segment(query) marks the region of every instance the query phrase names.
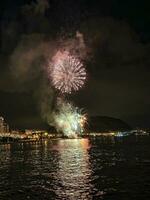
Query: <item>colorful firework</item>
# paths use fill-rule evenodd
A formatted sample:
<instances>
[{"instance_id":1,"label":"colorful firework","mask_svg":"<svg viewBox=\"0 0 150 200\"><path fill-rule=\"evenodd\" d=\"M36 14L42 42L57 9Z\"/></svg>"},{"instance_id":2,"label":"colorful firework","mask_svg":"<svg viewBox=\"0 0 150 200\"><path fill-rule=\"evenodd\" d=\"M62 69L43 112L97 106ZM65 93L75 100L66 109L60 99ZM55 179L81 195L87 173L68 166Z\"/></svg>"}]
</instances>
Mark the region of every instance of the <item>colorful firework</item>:
<instances>
[{"instance_id":1,"label":"colorful firework","mask_svg":"<svg viewBox=\"0 0 150 200\"><path fill-rule=\"evenodd\" d=\"M61 52L59 50L53 58L50 69L50 76L54 87L59 90L63 93L72 93L72 91L78 91L84 84L86 77L86 71L83 65L79 59L75 57L70 55L68 51L65 51Z\"/></svg>"},{"instance_id":2,"label":"colorful firework","mask_svg":"<svg viewBox=\"0 0 150 200\"><path fill-rule=\"evenodd\" d=\"M58 112L54 114L54 122L56 127L58 131L63 133L65 137L77 137L78 135L82 135L84 131L85 124L87 120L86 115L81 113L81 109L80 111L77 107L74 107L71 103L61 102L58 109Z\"/></svg>"}]
</instances>

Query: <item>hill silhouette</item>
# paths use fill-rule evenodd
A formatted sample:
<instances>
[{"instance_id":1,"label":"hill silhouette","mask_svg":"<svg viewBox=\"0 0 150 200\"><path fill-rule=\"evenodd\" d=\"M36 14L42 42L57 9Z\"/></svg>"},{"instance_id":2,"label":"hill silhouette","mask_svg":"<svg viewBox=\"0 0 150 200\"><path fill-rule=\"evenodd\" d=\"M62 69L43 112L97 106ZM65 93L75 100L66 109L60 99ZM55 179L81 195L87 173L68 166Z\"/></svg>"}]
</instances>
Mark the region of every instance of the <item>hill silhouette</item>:
<instances>
[{"instance_id":1,"label":"hill silhouette","mask_svg":"<svg viewBox=\"0 0 150 200\"><path fill-rule=\"evenodd\" d=\"M124 131L131 130L131 128L128 124L123 121L119 119L114 118L105 116L94 116L89 118L88 131L92 132L111 131Z\"/></svg>"}]
</instances>

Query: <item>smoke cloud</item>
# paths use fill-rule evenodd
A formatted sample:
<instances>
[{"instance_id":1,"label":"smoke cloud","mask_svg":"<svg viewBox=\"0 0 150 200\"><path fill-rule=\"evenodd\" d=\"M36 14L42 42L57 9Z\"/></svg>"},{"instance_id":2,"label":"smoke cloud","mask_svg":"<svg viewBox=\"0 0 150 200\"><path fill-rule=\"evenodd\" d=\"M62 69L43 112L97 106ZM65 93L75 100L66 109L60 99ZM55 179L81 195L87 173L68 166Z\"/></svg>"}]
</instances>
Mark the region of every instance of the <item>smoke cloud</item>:
<instances>
[{"instance_id":1,"label":"smoke cloud","mask_svg":"<svg viewBox=\"0 0 150 200\"><path fill-rule=\"evenodd\" d=\"M51 85L49 78L48 71L47 67L48 61L52 60L56 52L60 49L66 49L71 52L72 50L79 55L79 51L78 50L80 48L80 39L79 42L78 49L77 49L76 45L78 41L75 39L69 39L69 41L66 40L63 46L62 41L59 45L59 40L52 41L48 40L45 41L43 36L34 34L23 38L15 49L11 56L10 61L10 72L12 75L17 86L16 89L22 92L27 91L32 93L37 104L43 120L47 122L48 124L52 124L53 118L52 114L55 107L55 92Z\"/></svg>"},{"instance_id":2,"label":"smoke cloud","mask_svg":"<svg viewBox=\"0 0 150 200\"><path fill-rule=\"evenodd\" d=\"M68 38L67 36L63 37L63 38L58 36L53 38L51 34L47 34L49 31L49 25L47 25L47 19L44 14L49 7L48 0L38 0L37 3L33 3L26 5L21 8L21 12L22 20L24 23L25 32L19 34L17 28L21 25L16 22L10 22L10 27L9 24L4 32L8 32L7 36L3 37L3 45L2 52L7 51L7 55L6 60L8 60L6 65L7 71L5 68L3 75L10 79L10 85L3 87L4 91L6 87L8 92L18 92L22 93L26 92L32 95L35 101L35 103L43 121L45 121L49 124L53 125L53 114L55 109L56 103L56 92L52 87L47 72L48 63L56 53L60 50L66 50L70 52L83 59L85 58L85 53L86 47L84 41L83 35L78 31L73 36ZM12 43L11 42L12 46L8 48L9 44L5 41L9 38L11 40L15 38L16 43ZM43 21L46 27L44 28L40 26ZM3 81L3 86L5 85L5 81ZM39 27L36 26L39 25Z\"/></svg>"}]
</instances>

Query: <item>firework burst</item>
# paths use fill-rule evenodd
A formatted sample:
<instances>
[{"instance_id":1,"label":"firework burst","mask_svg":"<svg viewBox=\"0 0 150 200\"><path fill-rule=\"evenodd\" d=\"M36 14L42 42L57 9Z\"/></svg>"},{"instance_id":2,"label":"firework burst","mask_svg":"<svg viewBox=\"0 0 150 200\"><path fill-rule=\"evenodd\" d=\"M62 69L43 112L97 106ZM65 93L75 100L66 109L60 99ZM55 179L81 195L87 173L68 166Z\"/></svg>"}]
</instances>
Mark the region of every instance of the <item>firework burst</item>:
<instances>
[{"instance_id":1,"label":"firework burst","mask_svg":"<svg viewBox=\"0 0 150 200\"><path fill-rule=\"evenodd\" d=\"M63 53L59 51L58 51L54 57L52 62L51 65L50 76L54 87L59 90L63 93L72 93L72 91L77 91L84 85L86 77L86 71L83 65L79 59L75 57L70 55L69 52L65 51Z\"/></svg>"},{"instance_id":2,"label":"firework burst","mask_svg":"<svg viewBox=\"0 0 150 200\"><path fill-rule=\"evenodd\" d=\"M85 114L82 114L81 110L78 109L80 108L75 107L70 103L62 102L62 100L59 106L58 112L54 115L55 126L56 126L58 131L62 132L65 136L70 137L76 137L78 135L82 135L84 131L85 123L87 122L87 118Z\"/></svg>"}]
</instances>

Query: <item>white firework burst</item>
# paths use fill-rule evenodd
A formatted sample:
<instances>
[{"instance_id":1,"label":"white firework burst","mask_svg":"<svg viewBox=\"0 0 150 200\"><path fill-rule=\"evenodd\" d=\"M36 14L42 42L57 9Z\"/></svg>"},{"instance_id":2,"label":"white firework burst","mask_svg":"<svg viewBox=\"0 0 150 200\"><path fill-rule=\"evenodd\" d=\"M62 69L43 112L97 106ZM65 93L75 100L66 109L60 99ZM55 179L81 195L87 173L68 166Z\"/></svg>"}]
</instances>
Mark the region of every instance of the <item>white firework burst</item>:
<instances>
[{"instance_id":1,"label":"white firework burst","mask_svg":"<svg viewBox=\"0 0 150 200\"><path fill-rule=\"evenodd\" d=\"M51 77L52 83L56 89L60 90L63 93L71 93L72 91L76 91L84 85L86 77L86 71L81 61L77 58L73 56L69 55L70 54L65 52L61 53L59 52L54 58L54 60L52 64L50 75Z\"/></svg>"}]
</instances>

